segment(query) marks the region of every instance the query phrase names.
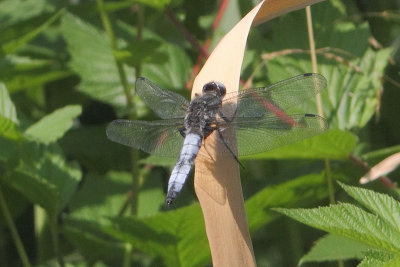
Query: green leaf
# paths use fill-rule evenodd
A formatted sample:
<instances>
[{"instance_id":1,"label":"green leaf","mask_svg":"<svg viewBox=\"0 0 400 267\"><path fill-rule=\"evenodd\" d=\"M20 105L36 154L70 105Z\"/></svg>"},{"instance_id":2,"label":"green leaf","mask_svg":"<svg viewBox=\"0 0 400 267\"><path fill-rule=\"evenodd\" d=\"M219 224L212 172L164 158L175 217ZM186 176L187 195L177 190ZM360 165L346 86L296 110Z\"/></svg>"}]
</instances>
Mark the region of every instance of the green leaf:
<instances>
[{"instance_id":1,"label":"green leaf","mask_svg":"<svg viewBox=\"0 0 400 267\"><path fill-rule=\"evenodd\" d=\"M119 266L124 253L124 245L122 242L102 233L100 225L96 221L88 222L70 219L68 218L62 226L62 231L63 235L73 246L77 248L89 262L95 262L101 259L107 261L117 261L115 265Z\"/></svg>"},{"instance_id":2,"label":"green leaf","mask_svg":"<svg viewBox=\"0 0 400 267\"><path fill-rule=\"evenodd\" d=\"M120 172L112 171L102 176L100 175L88 174L80 189L75 196L70 206L72 218L82 220L95 220L100 223L108 222L108 217L113 216L118 216L121 209L126 203L131 185L131 174L127 172ZM142 217L157 214L165 202L165 194L162 187L161 179L157 179L152 175L141 184L138 199L137 216Z\"/></svg>"},{"instance_id":3,"label":"green leaf","mask_svg":"<svg viewBox=\"0 0 400 267\"><path fill-rule=\"evenodd\" d=\"M7 86L10 92L15 92L19 90L23 90L29 88L33 90L32 88L40 87L49 82L69 76L71 76L72 72L59 67L60 62L55 61L55 59L37 59L24 56L8 55L0 60L0 78Z\"/></svg>"},{"instance_id":4,"label":"green leaf","mask_svg":"<svg viewBox=\"0 0 400 267\"><path fill-rule=\"evenodd\" d=\"M38 122L26 129L25 134L33 140L41 143L48 144L52 143L56 141L64 135L71 127L75 118L81 114L81 107L78 105L71 105L59 109L48 115L43 118Z\"/></svg>"},{"instance_id":5,"label":"green leaf","mask_svg":"<svg viewBox=\"0 0 400 267\"><path fill-rule=\"evenodd\" d=\"M368 43L371 33L367 23L358 24L342 19L347 16L342 1L326 1L312 7L313 15L314 34L316 38L318 68L318 72L325 76L328 82L328 91L321 94L322 98L323 113L325 117L330 118L330 127L345 130L361 128L369 121L375 112L379 99L378 94L382 87L382 78L393 49L389 48L374 50L368 47ZM261 51L269 51L272 58L268 60L268 77L274 82L302 73L310 72L312 68L309 52L308 38L304 31L307 27L306 22L305 12L296 12L287 16L280 16L275 25L271 42L267 42L262 38L255 40L253 46ZM311 113L316 113L316 104L310 102L298 107L304 112Z\"/></svg>"},{"instance_id":6,"label":"green leaf","mask_svg":"<svg viewBox=\"0 0 400 267\"><path fill-rule=\"evenodd\" d=\"M62 23L61 27L68 46L68 50L71 56L70 66L81 78L81 82L79 85L78 90L88 95L93 98L103 102L111 104L118 107L122 107L126 105L126 100L111 47L108 39L105 34L79 18L68 13L65 13L62 18ZM133 70L126 67L125 69L131 88L133 87Z\"/></svg>"},{"instance_id":7,"label":"green leaf","mask_svg":"<svg viewBox=\"0 0 400 267\"><path fill-rule=\"evenodd\" d=\"M105 2L104 5L106 9L111 11L113 10L117 10L121 8L125 8L130 7L134 4L140 3L141 4L147 5L147 6L159 9L163 9L171 3L171 0L124 0L122 1Z\"/></svg>"},{"instance_id":8,"label":"green leaf","mask_svg":"<svg viewBox=\"0 0 400 267\"><path fill-rule=\"evenodd\" d=\"M276 215L270 211L270 208L280 206L290 207L314 203L318 200L325 198L327 196L325 176L324 173L319 174L311 174L300 177L278 185L264 188L247 200L245 204L249 227L252 233L276 217Z\"/></svg>"},{"instance_id":9,"label":"green leaf","mask_svg":"<svg viewBox=\"0 0 400 267\"><path fill-rule=\"evenodd\" d=\"M370 251L366 253L366 257L363 260L358 266L359 267L395 267L399 266L400 262L400 256L390 253L383 251Z\"/></svg>"},{"instance_id":10,"label":"green leaf","mask_svg":"<svg viewBox=\"0 0 400 267\"><path fill-rule=\"evenodd\" d=\"M381 149L376 150L368 152L360 156L365 161L367 161L379 159L381 160L393 154L400 152L400 145L394 145L396 146L392 146Z\"/></svg>"},{"instance_id":11,"label":"green leaf","mask_svg":"<svg viewBox=\"0 0 400 267\"><path fill-rule=\"evenodd\" d=\"M241 157L244 159L284 159L291 158L314 159L326 159L324 158L340 160L346 160L357 144L358 139L353 133L337 130L331 130L329 131L314 137L310 138L269 151L259 154L251 156Z\"/></svg>"},{"instance_id":12,"label":"green leaf","mask_svg":"<svg viewBox=\"0 0 400 267\"><path fill-rule=\"evenodd\" d=\"M143 67L142 77L143 76L151 80L163 88L167 89L174 88L183 89L188 78L189 78L190 70L192 65L190 60L186 53L183 50L183 49L171 44L166 44L159 49L159 52L168 55L168 59L165 63L159 64L145 64Z\"/></svg>"},{"instance_id":13,"label":"green leaf","mask_svg":"<svg viewBox=\"0 0 400 267\"><path fill-rule=\"evenodd\" d=\"M351 196L360 203L366 207L372 212L378 215L383 219L395 229L400 232L400 224L399 226L400 218L400 203L391 197L385 194L374 192L374 191L356 187L349 186L339 182L340 186Z\"/></svg>"},{"instance_id":14,"label":"green leaf","mask_svg":"<svg viewBox=\"0 0 400 267\"><path fill-rule=\"evenodd\" d=\"M331 109L336 109L337 111L334 115L332 123L335 127L342 129L363 128L371 118L375 112L379 99L378 95L383 85L381 81L384 74L384 70L392 52L391 47L377 51L368 49L362 56L351 61L355 66L359 66L364 73L359 73L354 70L347 67L342 67L343 71L338 73L330 81L329 93L335 92L335 96L331 96L329 100L331 104ZM332 71L332 67L322 69L322 73ZM328 102L326 94L324 103Z\"/></svg>"},{"instance_id":15,"label":"green leaf","mask_svg":"<svg viewBox=\"0 0 400 267\"><path fill-rule=\"evenodd\" d=\"M46 0L5 0L0 2L0 29L4 29L4 28L12 26L14 24L22 22L38 16L46 12L53 11L54 7Z\"/></svg>"},{"instance_id":16,"label":"green leaf","mask_svg":"<svg viewBox=\"0 0 400 267\"><path fill-rule=\"evenodd\" d=\"M206 236L204 222L199 205L195 204L188 207L155 215L150 217L141 219L133 218L117 218L113 220L113 228L108 227L103 229L105 232L126 242L131 243L134 249L144 252L149 255L161 257L164 265L169 266L203 266L209 264L211 260L210 253Z\"/></svg>"},{"instance_id":17,"label":"green leaf","mask_svg":"<svg viewBox=\"0 0 400 267\"><path fill-rule=\"evenodd\" d=\"M0 115L5 118L9 120L15 124L19 124L17 117L17 115L15 107L9 95L6 87L4 83L0 83Z\"/></svg>"},{"instance_id":18,"label":"green leaf","mask_svg":"<svg viewBox=\"0 0 400 267\"><path fill-rule=\"evenodd\" d=\"M128 64L134 67L140 64L149 63L166 63L168 60L167 54L162 52L158 51L162 45L160 41L152 39L147 40L143 40L132 43L125 49L120 51L114 51L114 56L120 61Z\"/></svg>"},{"instance_id":19,"label":"green leaf","mask_svg":"<svg viewBox=\"0 0 400 267\"><path fill-rule=\"evenodd\" d=\"M309 262L316 262L331 261L340 260L355 259L359 259L363 258L364 254L370 247L362 243L342 237L334 235L327 235L317 240L314 245L310 251L299 260L299 265Z\"/></svg>"},{"instance_id":20,"label":"green leaf","mask_svg":"<svg viewBox=\"0 0 400 267\"><path fill-rule=\"evenodd\" d=\"M279 212L308 225L327 232L338 235L357 241L362 242L372 247L390 252L398 253L400 250L400 235L396 228L393 227L380 217L369 213L353 205L342 203L344 204L333 205L326 207L322 207L314 209L275 209Z\"/></svg>"},{"instance_id":21,"label":"green leaf","mask_svg":"<svg viewBox=\"0 0 400 267\"><path fill-rule=\"evenodd\" d=\"M18 140L22 137L18 129L18 124L19 124L15 107L9 95L6 87L4 83L0 83L0 135L8 139L14 140Z\"/></svg>"},{"instance_id":22,"label":"green leaf","mask_svg":"<svg viewBox=\"0 0 400 267\"><path fill-rule=\"evenodd\" d=\"M80 127L72 129L58 142L62 147L64 152L69 156L79 161L82 166L89 172L100 173L105 173L109 170L126 170L131 163L130 160L130 149L115 143L108 140L105 134L105 126L91 126L89 127Z\"/></svg>"},{"instance_id":23,"label":"green leaf","mask_svg":"<svg viewBox=\"0 0 400 267\"><path fill-rule=\"evenodd\" d=\"M22 164L15 169L15 170L9 177L6 181L9 185L15 189L21 194L27 198L31 203L37 204L43 207L47 212L51 218L55 218L61 205L60 201L59 192L56 187L44 178L39 175L36 170L25 164Z\"/></svg>"},{"instance_id":24,"label":"green leaf","mask_svg":"<svg viewBox=\"0 0 400 267\"><path fill-rule=\"evenodd\" d=\"M53 15L46 21L41 25L33 29L27 33L17 38L12 40L5 44L1 47L3 52L7 54L13 53L14 52L19 48L26 44L40 34L52 24L60 17L64 10L59 11Z\"/></svg>"},{"instance_id":25,"label":"green leaf","mask_svg":"<svg viewBox=\"0 0 400 267\"><path fill-rule=\"evenodd\" d=\"M141 184L138 196L137 216L140 218L145 217L159 213L161 208L165 207L165 199L166 197L164 189L165 185L165 171L158 168L154 168L146 177Z\"/></svg>"},{"instance_id":26,"label":"green leaf","mask_svg":"<svg viewBox=\"0 0 400 267\"><path fill-rule=\"evenodd\" d=\"M157 166L161 166L168 167L168 168L173 167L176 163L177 159L173 158L156 156L155 155L152 155L140 160L141 165L142 164L149 164Z\"/></svg>"},{"instance_id":27,"label":"green leaf","mask_svg":"<svg viewBox=\"0 0 400 267\"><path fill-rule=\"evenodd\" d=\"M48 213L53 220L58 213L69 201L76 189L76 187L81 178L81 173L79 169L73 166L66 164L63 158L56 154L46 153L40 157L31 165L21 162L14 171L10 172L5 181L33 203L41 205Z\"/></svg>"},{"instance_id":28,"label":"green leaf","mask_svg":"<svg viewBox=\"0 0 400 267\"><path fill-rule=\"evenodd\" d=\"M10 120L5 118L0 115L0 136L4 137L5 138L13 140L17 140L21 138L21 135L16 124L15 124Z\"/></svg>"},{"instance_id":29,"label":"green leaf","mask_svg":"<svg viewBox=\"0 0 400 267\"><path fill-rule=\"evenodd\" d=\"M15 159L19 158L19 149L18 144L10 140L13 140L0 137L0 161L6 161L10 159ZM0 120L0 126L1 124L1 118ZM0 127L1 129L1 125Z\"/></svg>"},{"instance_id":30,"label":"green leaf","mask_svg":"<svg viewBox=\"0 0 400 267\"><path fill-rule=\"evenodd\" d=\"M82 186L75 195L70 205L71 213L71 218L88 221L95 221L99 224L105 224L108 222L108 218L113 216L117 217L127 198L127 195L130 187L131 177L129 173L125 172L111 172L103 176L91 174L88 174Z\"/></svg>"}]
</instances>

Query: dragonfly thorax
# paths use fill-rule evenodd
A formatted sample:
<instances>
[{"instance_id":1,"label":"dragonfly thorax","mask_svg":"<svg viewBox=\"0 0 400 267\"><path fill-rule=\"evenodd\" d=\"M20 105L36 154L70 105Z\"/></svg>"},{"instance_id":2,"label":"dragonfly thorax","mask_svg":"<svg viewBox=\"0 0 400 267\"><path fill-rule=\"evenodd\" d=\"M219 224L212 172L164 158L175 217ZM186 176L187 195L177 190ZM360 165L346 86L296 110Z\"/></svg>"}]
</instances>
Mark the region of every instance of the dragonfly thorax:
<instances>
[{"instance_id":1,"label":"dragonfly thorax","mask_svg":"<svg viewBox=\"0 0 400 267\"><path fill-rule=\"evenodd\" d=\"M215 128L213 125L215 125L216 119L217 109L221 106L223 98L225 94L225 88L222 84L213 82L206 84L203 88L203 90L206 89L203 95L196 94L194 98L190 103L184 120L185 134L194 133L200 135L203 139L209 136Z\"/></svg>"}]
</instances>

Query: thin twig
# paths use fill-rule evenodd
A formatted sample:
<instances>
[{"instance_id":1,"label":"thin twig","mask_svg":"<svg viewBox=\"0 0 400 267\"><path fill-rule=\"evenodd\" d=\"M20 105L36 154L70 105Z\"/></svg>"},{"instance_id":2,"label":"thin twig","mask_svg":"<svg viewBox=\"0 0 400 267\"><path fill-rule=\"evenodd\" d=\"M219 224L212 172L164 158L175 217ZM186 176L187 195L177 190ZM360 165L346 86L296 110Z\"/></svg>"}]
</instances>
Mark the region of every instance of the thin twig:
<instances>
[{"instance_id":1,"label":"thin twig","mask_svg":"<svg viewBox=\"0 0 400 267\"><path fill-rule=\"evenodd\" d=\"M223 15L229 2L229 0L222 0L217 12L214 22L210 28L207 33L207 37L203 45L203 50L208 52L211 42L211 35L212 37L214 31L218 28L219 25ZM196 76L199 72L201 68L201 66L205 59L207 59L209 55L208 54L206 58L202 53L199 53L194 66L192 69L190 77L185 86L187 89L191 89L193 84L193 82Z\"/></svg>"},{"instance_id":2,"label":"thin twig","mask_svg":"<svg viewBox=\"0 0 400 267\"><path fill-rule=\"evenodd\" d=\"M117 44L116 38L115 38L111 23L107 13L104 8L103 0L97 0L97 3L102 21L103 25L108 36L111 44L111 47L114 51L118 49ZM126 96L127 104L130 111L131 109L132 95L129 87L125 71L124 70L122 63L120 62L114 57L121 83L123 87Z\"/></svg>"},{"instance_id":3,"label":"thin twig","mask_svg":"<svg viewBox=\"0 0 400 267\"><path fill-rule=\"evenodd\" d=\"M131 154L132 169L131 167L132 179L131 187L132 193L132 198L130 198L131 213L136 214L137 212L139 183L138 180L137 151L133 150L132 149ZM134 119L135 115L132 111L132 96L130 88L128 83L127 76L122 63L114 56L115 64L116 64L121 84L124 90L125 95L130 116L130 119ZM104 6L103 0L97 0L98 7L101 17L103 25L108 36L110 40L111 47L114 51L118 50L116 38L114 34L110 20ZM138 18L139 22L138 25L141 26L141 21L143 18L142 14L140 14L141 10L139 8L138 13ZM141 38L141 29L138 29L138 38ZM140 67L136 70L140 71Z\"/></svg>"},{"instance_id":4,"label":"thin twig","mask_svg":"<svg viewBox=\"0 0 400 267\"><path fill-rule=\"evenodd\" d=\"M192 46L198 50L203 56L207 58L209 55L207 51L203 49L203 48L197 41L178 20L170 9L166 9L166 14L167 16L171 21L182 33Z\"/></svg>"},{"instance_id":5,"label":"thin twig","mask_svg":"<svg viewBox=\"0 0 400 267\"><path fill-rule=\"evenodd\" d=\"M61 253L59 241L59 237L57 219L53 217L48 216L50 217L49 222L50 235L51 235L53 246L54 251L56 255L57 260L60 266L63 267L65 266L62 254Z\"/></svg>"},{"instance_id":6,"label":"thin twig","mask_svg":"<svg viewBox=\"0 0 400 267\"><path fill-rule=\"evenodd\" d=\"M318 72L315 45L313 30L311 10L310 6L306 6L306 12L308 32L310 49L311 59L312 60L313 72L316 73ZM325 166L327 181L329 195L330 203L334 204L335 202L334 191L331 170L330 163L329 159L325 159L324 162L325 162ZM323 116L322 103L321 97L319 93L316 96L316 100L318 111L319 116Z\"/></svg>"},{"instance_id":7,"label":"thin twig","mask_svg":"<svg viewBox=\"0 0 400 267\"><path fill-rule=\"evenodd\" d=\"M26 267L30 267L31 265L21 239L16 227L13 221L5 199L2 191L0 186L0 208L2 212L5 219L7 225L10 231L10 233L18 253L21 260L23 266Z\"/></svg>"}]
</instances>

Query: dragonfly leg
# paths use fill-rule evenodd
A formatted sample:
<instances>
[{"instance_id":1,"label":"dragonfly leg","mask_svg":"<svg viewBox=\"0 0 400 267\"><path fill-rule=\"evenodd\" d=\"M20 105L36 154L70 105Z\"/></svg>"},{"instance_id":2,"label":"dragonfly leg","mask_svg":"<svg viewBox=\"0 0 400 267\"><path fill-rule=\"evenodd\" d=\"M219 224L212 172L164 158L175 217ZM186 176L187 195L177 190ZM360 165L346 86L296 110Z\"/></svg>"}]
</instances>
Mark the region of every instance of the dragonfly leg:
<instances>
[{"instance_id":1,"label":"dragonfly leg","mask_svg":"<svg viewBox=\"0 0 400 267\"><path fill-rule=\"evenodd\" d=\"M212 156L208 150L206 146L205 138L203 138L203 143L205 150L212 160L215 161L215 160Z\"/></svg>"},{"instance_id":2,"label":"dragonfly leg","mask_svg":"<svg viewBox=\"0 0 400 267\"><path fill-rule=\"evenodd\" d=\"M222 134L221 128L220 130L218 127L217 131L223 143L228 150L241 167L244 168L244 165L240 162L238 158L232 150L228 145L225 140Z\"/></svg>"},{"instance_id":3,"label":"dragonfly leg","mask_svg":"<svg viewBox=\"0 0 400 267\"><path fill-rule=\"evenodd\" d=\"M178 129L178 130L181 135L181 136L185 138L186 134L185 133L185 129L186 131L185 127L182 127Z\"/></svg>"},{"instance_id":4,"label":"dragonfly leg","mask_svg":"<svg viewBox=\"0 0 400 267\"><path fill-rule=\"evenodd\" d=\"M235 111L233 115L230 117L233 119L229 120L221 111L218 111L218 113L223 120L228 123L231 123L234 119L236 115L237 111L237 109L235 109Z\"/></svg>"}]
</instances>

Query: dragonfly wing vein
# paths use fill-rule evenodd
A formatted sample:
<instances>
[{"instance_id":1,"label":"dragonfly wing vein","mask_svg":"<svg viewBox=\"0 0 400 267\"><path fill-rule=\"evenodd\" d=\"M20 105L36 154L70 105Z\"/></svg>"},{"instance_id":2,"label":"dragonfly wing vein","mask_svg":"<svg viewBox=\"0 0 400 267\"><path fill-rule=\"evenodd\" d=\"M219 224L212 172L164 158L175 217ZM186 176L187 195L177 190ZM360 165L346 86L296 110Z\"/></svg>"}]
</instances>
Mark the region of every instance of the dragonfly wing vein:
<instances>
[{"instance_id":1,"label":"dragonfly wing vein","mask_svg":"<svg viewBox=\"0 0 400 267\"><path fill-rule=\"evenodd\" d=\"M178 156L184 140L179 131L181 128L183 119L166 119L168 120L150 121L152 122L144 121L120 120L116 120L109 124L106 131L108 138L113 141L122 144L159 156L174 157Z\"/></svg>"},{"instance_id":2,"label":"dragonfly wing vein","mask_svg":"<svg viewBox=\"0 0 400 267\"><path fill-rule=\"evenodd\" d=\"M291 120L289 121L281 117L273 116L265 116L257 118L236 118L232 123L222 123L221 128L226 129L233 127L236 132L236 136L224 136L224 140L219 139L218 142L225 142L226 145L232 148L237 144L238 152L238 156L242 156L260 153L285 145L292 143L320 134L328 129L328 122L323 118L317 115L309 114L295 114L286 116ZM226 151L221 151L222 155L229 157L230 153ZM224 135L224 129L220 132Z\"/></svg>"},{"instance_id":3,"label":"dragonfly wing vein","mask_svg":"<svg viewBox=\"0 0 400 267\"><path fill-rule=\"evenodd\" d=\"M164 119L175 118L184 118L189 102L185 98L180 95L168 90L164 90L155 84L145 78L139 77L136 82L136 91L140 97L146 104L149 107L160 117Z\"/></svg>"},{"instance_id":4,"label":"dragonfly wing vein","mask_svg":"<svg viewBox=\"0 0 400 267\"><path fill-rule=\"evenodd\" d=\"M225 96L221 110L222 113L228 116L245 117L259 117L268 114L278 114L284 112L290 112L290 109L295 107L303 103L308 99L317 94L322 92L327 87L327 80L321 75L313 73L309 73L293 77L266 87L250 89L228 94Z\"/></svg>"}]
</instances>

